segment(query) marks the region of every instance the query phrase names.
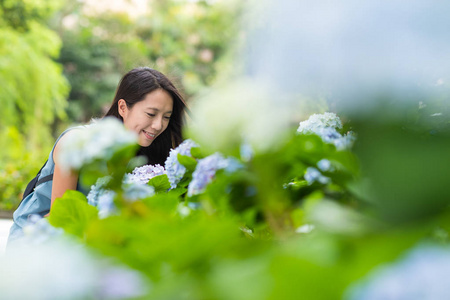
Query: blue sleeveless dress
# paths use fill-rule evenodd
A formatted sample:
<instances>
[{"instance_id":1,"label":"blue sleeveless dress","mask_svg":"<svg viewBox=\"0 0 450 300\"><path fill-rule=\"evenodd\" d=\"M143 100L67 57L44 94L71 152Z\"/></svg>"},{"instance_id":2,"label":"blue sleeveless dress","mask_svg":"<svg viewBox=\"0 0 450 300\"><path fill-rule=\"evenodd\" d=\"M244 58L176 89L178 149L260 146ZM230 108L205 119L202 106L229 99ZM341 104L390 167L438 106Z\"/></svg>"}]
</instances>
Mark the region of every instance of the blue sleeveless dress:
<instances>
[{"instance_id":1,"label":"blue sleeveless dress","mask_svg":"<svg viewBox=\"0 0 450 300\"><path fill-rule=\"evenodd\" d=\"M8 239L8 243L19 238L24 235L22 229L26 224L30 215L36 214L42 217L50 212L52 187L53 181L51 180L38 185L34 190L34 191L25 198L23 200L13 214L13 220L14 222L10 230L10 233ZM46 165L42 168L39 179L54 173L55 164L53 158L53 153L56 145L63 135L73 129L77 129L84 128L84 126L76 126L78 127L69 128L60 135L56 141L49 155ZM77 185L77 190L87 195L87 192L79 185Z\"/></svg>"}]
</instances>

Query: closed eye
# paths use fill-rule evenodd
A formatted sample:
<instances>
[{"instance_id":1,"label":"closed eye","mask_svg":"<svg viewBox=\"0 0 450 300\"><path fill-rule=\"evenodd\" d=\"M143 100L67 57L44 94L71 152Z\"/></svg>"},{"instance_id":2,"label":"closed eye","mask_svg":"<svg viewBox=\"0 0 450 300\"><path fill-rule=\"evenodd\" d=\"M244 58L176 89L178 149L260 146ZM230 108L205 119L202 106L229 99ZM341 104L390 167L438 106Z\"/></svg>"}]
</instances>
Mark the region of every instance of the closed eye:
<instances>
[{"instance_id":1,"label":"closed eye","mask_svg":"<svg viewBox=\"0 0 450 300\"><path fill-rule=\"evenodd\" d=\"M146 114L150 117L155 117L157 115L148 113Z\"/></svg>"}]
</instances>

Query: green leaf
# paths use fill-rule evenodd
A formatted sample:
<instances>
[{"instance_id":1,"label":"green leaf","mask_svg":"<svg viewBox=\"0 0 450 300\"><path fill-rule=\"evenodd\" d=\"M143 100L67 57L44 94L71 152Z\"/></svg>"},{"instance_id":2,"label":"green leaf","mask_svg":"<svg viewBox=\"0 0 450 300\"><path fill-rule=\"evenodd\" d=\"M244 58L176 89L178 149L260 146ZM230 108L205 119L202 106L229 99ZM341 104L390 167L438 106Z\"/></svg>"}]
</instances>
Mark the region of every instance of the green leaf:
<instances>
[{"instance_id":1,"label":"green leaf","mask_svg":"<svg viewBox=\"0 0 450 300\"><path fill-rule=\"evenodd\" d=\"M108 160L110 168L114 170L118 168L123 169L120 164L127 163L124 165L127 165L132 158L135 157L136 153L139 148L139 144L130 144L121 146L115 148L113 154L109 160Z\"/></svg>"},{"instance_id":2,"label":"green leaf","mask_svg":"<svg viewBox=\"0 0 450 300\"><path fill-rule=\"evenodd\" d=\"M186 167L187 170L192 172L194 171L197 164L197 162L194 158L187 156L179 154L178 154L177 158L180 164L181 164Z\"/></svg>"},{"instance_id":3,"label":"green leaf","mask_svg":"<svg viewBox=\"0 0 450 300\"><path fill-rule=\"evenodd\" d=\"M193 158L194 157L198 159L200 159L205 157L202 152L200 148L201 147L192 147L190 151Z\"/></svg>"},{"instance_id":4,"label":"green leaf","mask_svg":"<svg viewBox=\"0 0 450 300\"><path fill-rule=\"evenodd\" d=\"M163 211L170 212L170 213L174 211L179 203L180 202L178 197L176 194L168 193L162 193L152 197L144 199L143 201L153 212L157 210Z\"/></svg>"},{"instance_id":5,"label":"green leaf","mask_svg":"<svg viewBox=\"0 0 450 300\"><path fill-rule=\"evenodd\" d=\"M128 172L132 172L135 168L145 165L147 162L147 158L143 156L137 156L132 158L131 158L126 168L126 169Z\"/></svg>"},{"instance_id":6,"label":"green leaf","mask_svg":"<svg viewBox=\"0 0 450 300\"><path fill-rule=\"evenodd\" d=\"M166 191L170 188L170 184L168 178L166 174L162 174L154 177L148 182L148 185L153 186L155 190L155 193L168 192Z\"/></svg>"},{"instance_id":7,"label":"green leaf","mask_svg":"<svg viewBox=\"0 0 450 300\"><path fill-rule=\"evenodd\" d=\"M187 192L187 188L183 187L177 187L177 188L170 190L169 193L180 197Z\"/></svg>"},{"instance_id":8,"label":"green leaf","mask_svg":"<svg viewBox=\"0 0 450 300\"><path fill-rule=\"evenodd\" d=\"M62 228L67 232L77 236L82 237L84 232L91 221L98 219L98 210L94 207L88 204L85 196L81 192L69 190L62 197L57 199L52 206L50 216L48 219L51 225Z\"/></svg>"},{"instance_id":9,"label":"green leaf","mask_svg":"<svg viewBox=\"0 0 450 300\"><path fill-rule=\"evenodd\" d=\"M90 163L83 166L80 171L80 180L81 184L85 187L90 187L90 186L95 184L98 178L103 177L109 175L109 174L107 166L104 161L98 160L95 161Z\"/></svg>"}]
</instances>

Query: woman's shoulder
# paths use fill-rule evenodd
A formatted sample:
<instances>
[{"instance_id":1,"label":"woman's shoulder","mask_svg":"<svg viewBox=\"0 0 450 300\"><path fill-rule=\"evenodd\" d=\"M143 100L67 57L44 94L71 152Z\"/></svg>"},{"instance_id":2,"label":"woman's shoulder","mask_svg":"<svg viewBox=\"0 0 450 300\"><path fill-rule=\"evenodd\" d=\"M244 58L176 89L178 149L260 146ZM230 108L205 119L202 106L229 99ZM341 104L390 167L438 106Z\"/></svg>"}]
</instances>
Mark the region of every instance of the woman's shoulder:
<instances>
[{"instance_id":1,"label":"woman's shoulder","mask_svg":"<svg viewBox=\"0 0 450 300\"><path fill-rule=\"evenodd\" d=\"M61 133L57 139L55 143L55 147L62 141L68 139L76 133L77 131L85 129L86 127L90 125L75 125L77 126L72 126L68 128Z\"/></svg>"},{"instance_id":2,"label":"woman's shoulder","mask_svg":"<svg viewBox=\"0 0 450 300\"><path fill-rule=\"evenodd\" d=\"M66 142L64 141L69 140L81 130L84 130L89 127L91 123L89 124L72 126L63 131L58 138L55 143L52 151L53 153L53 158L55 157L55 153L58 153L61 147L61 144Z\"/></svg>"}]
</instances>

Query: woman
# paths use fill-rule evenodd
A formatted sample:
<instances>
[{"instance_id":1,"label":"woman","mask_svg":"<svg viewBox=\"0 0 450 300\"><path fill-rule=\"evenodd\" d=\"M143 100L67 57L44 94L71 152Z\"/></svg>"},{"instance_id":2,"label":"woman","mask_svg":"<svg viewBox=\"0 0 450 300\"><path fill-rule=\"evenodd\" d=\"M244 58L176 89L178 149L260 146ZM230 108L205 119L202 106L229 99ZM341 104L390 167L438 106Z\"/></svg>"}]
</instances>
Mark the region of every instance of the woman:
<instances>
[{"instance_id":1,"label":"woman","mask_svg":"<svg viewBox=\"0 0 450 300\"><path fill-rule=\"evenodd\" d=\"M177 147L182 141L182 120L186 106L185 101L171 81L161 73L148 67L142 67L131 70L121 79L112 104L105 116L112 116L121 120L126 128L137 133L140 147L138 154L146 156L149 164L159 164L163 165L171 149ZM43 178L53 174L54 179L38 185L30 195L23 199L13 216L14 222L10 231L9 241L22 236L22 228L26 223L29 216L35 214L43 216L48 214L55 199L62 197L67 190L78 190L84 192L78 184L78 174L74 172L68 173L62 170L58 158L61 141L69 139L73 128L63 132L56 142L50 154L47 162L41 171L39 178Z\"/></svg>"}]
</instances>

